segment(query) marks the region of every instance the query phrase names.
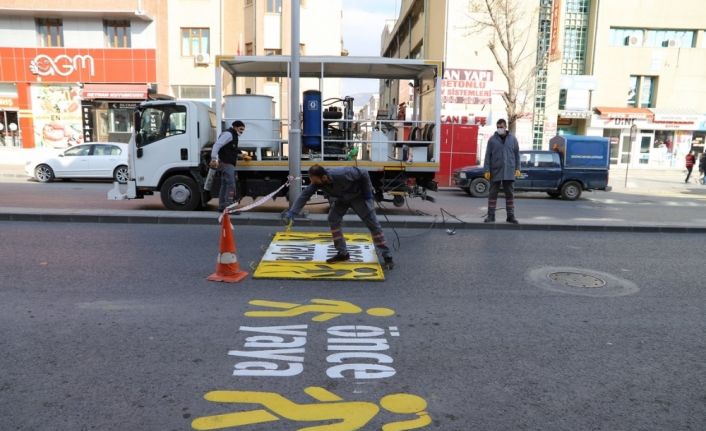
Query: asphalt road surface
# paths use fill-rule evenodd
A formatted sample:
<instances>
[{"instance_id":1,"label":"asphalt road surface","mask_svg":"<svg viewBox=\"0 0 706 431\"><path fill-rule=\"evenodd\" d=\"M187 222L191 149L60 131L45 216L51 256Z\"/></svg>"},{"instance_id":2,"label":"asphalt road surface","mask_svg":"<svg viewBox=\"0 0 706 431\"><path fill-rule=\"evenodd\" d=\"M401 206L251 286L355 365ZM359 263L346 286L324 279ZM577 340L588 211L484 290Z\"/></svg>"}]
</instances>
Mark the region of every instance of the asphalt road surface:
<instances>
[{"instance_id":1,"label":"asphalt road surface","mask_svg":"<svg viewBox=\"0 0 706 431\"><path fill-rule=\"evenodd\" d=\"M612 192L585 192L582 198L573 202L550 198L544 193L519 193L516 205L517 215L521 222L583 224L623 224L703 226L706 212L706 196L700 193L706 191L696 186L685 189L685 196L649 196ZM121 201L108 201L106 195L112 184L108 182L67 181L43 184L28 180L21 182L0 184L0 207L36 208L142 210L164 210L158 195L139 200ZM383 203L380 212L384 214L409 215L415 214L438 215L447 218L453 215L467 222L480 222L486 213L487 199L470 197L461 190L449 189L430 194L437 199L433 203L416 198L408 199L404 207L396 208L390 203ZM280 212L287 206L287 199L280 198L257 208L257 211ZM317 204L308 206L310 212L324 212L328 207L325 201L321 200ZM498 219L504 218L504 201L501 197L498 203ZM210 209L216 211L217 202L216 198L210 202ZM247 198L242 203L250 203L251 199Z\"/></svg>"},{"instance_id":2,"label":"asphalt road surface","mask_svg":"<svg viewBox=\"0 0 706 431\"><path fill-rule=\"evenodd\" d=\"M0 222L0 430L188 430L203 417L254 410L236 417L262 423L213 429L254 430L291 430L329 423L318 421L323 413L341 414L341 405L350 406L358 419L369 414L367 426L334 428L379 430L385 423L431 419L430 430L706 430L706 291L703 287L703 236L676 234L641 234L520 231L463 231L451 236L440 230L398 230L402 246L395 254L397 265L384 282L339 282L248 279L234 286L204 280L214 270L219 226L138 225ZM306 304L317 298L350 302L362 308L393 308L394 315L344 314L318 322L311 313L286 318L245 316L246 312L261 308L248 302L262 300ZM273 231L272 227L235 227L239 259L245 269L260 259ZM290 407L283 400L314 405L314 411ZM247 370L291 375L233 375ZM403 393L407 404L384 396Z\"/></svg>"}]
</instances>

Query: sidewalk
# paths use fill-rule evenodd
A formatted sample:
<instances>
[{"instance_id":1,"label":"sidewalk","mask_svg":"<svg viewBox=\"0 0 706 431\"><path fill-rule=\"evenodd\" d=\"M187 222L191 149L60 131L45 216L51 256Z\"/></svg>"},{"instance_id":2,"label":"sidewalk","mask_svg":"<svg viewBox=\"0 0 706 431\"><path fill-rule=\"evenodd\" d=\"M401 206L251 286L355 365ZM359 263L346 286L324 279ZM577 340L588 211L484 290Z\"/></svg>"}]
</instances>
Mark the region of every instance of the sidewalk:
<instances>
[{"instance_id":1,"label":"sidewalk","mask_svg":"<svg viewBox=\"0 0 706 431\"><path fill-rule=\"evenodd\" d=\"M706 233L706 226L694 217L671 222L645 221L626 222L630 217L619 219L605 214L596 219L586 216L566 217L561 214L543 213L541 217L521 218L521 225L510 225L503 222L484 224L478 214L485 202L481 199L469 200L465 195L460 198L464 208L470 204L478 208L469 207L457 212L459 220L447 215L439 215L438 208L445 206L441 202L437 204L426 202L422 205L415 202L416 208L436 216L407 214L407 208L395 209L389 204L384 205L391 208L386 215L379 213L378 217L385 228L410 228L548 230L648 232L667 232ZM140 209L92 208L57 209L52 207L36 208L16 207L7 202L0 202L0 220L15 221L47 221L113 223L188 224L217 224L217 214L212 211L181 212L151 209ZM698 173L692 174L692 183L684 184L684 169L631 169L618 168L610 171L610 183L612 191L584 195L596 201L619 201L627 195L632 195L638 204L655 197L672 198L676 202L706 204L706 187L695 183ZM24 171L24 151L0 149L0 188L3 182L24 183L27 177ZM280 225L279 213L286 205L286 201L280 200L261 207L261 212L249 212L232 216L233 223L237 225ZM325 205L316 207L307 218L296 220L296 226L327 227ZM355 215L346 215L346 226L365 227ZM437 194L447 205L449 199L458 199L452 196L454 188L447 188L448 192L441 192ZM551 202L538 195L533 201L549 206ZM576 201L563 204L579 207L586 202ZM633 211L642 211L636 205ZM625 179L627 172L627 187Z\"/></svg>"}]
</instances>

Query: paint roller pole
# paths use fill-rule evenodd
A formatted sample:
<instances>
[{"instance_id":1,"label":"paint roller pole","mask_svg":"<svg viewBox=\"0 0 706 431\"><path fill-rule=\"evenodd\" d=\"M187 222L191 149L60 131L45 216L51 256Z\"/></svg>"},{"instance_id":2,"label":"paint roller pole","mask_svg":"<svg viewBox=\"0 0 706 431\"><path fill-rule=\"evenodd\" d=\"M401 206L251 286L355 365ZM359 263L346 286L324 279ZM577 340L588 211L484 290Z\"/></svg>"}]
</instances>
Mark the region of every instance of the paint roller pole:
<instances>
[{"instance_id":1,"label":"paint roller pole","mask_svg":"<svg viewBox=\"0 0 706 431\"><path fill-rule=\"evenodd\" d=\"M290 80L289 141L289 174L295 179L291 181L289 188L289 200L290 208L301 193L301 134L299 108L300 90L300 0L291 0L292 9L291 14L291 57Z\"/></svg>"}]
</instances>

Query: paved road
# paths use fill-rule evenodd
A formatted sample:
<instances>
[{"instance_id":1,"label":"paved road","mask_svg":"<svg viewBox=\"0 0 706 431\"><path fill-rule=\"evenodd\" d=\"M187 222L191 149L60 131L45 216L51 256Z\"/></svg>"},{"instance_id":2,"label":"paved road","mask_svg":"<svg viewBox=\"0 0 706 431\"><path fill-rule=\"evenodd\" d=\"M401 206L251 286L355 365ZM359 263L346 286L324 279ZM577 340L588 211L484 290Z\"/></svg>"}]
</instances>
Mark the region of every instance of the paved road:
<instances>
[{"instance_id":1,"label":"paved road","mask_svg":"<svg viewBox=\"0 0 706 431\"><path fill-rule=\"evenodd\" d=\"M384 395L401 392L421 396L434 423L426 428L448 431L489 430L706 430L706 319L703 280L703 237L675 234L649 234L498 231L463 231L451 236L439 230L398 230L403 245L395 255L398 265L383 283L248 280L236 286L205 282L204 277L213 271L218 230L216 226L133 225L0 222L0 400L0 430L189 430L194 418L236 411L244 407L206 401L203 395L212 390L276 392L300 404L315 401L302 391L308 386L320 386L348 401L359 401L358 416ZM306 303L314 298L346 300L364 308L393 307L394 316L346 315L319 324L306 315L286 319L245 317L253 299ZM337 364L329 355L340 352L347 331L332 326L359 325L381 327L382 335L367 327L368 346L379 346L392 362L378 364L394 369L395 375L371 379L355 378L350 369L337 379L328 375ZM258 334L241 327L267 327L305 324L305 343L303 359L270 360L279 370L304 368L292 377L252 377L232 375L256 359L241 356L276 341L298 345L295 335ZM245 266L260 259L273 231L270 227L236 228L240 260ZM550 282L543 272L585 274L569 284L605 281L604 287L580 288ZM231 429L280 431L320 424L279 420L265 424ZM381 412L363 430L379 429L383 423L413 419L413 415ZM370 357L352 362L374 363Z\"/></svg>"},{"instance_id":2,"label":"paved road","mask_svg":"<svg viewBox=\"0 0 706 431\"><path fill-rule=\"evenodd\" d=\"M580 200L572 202L548 198L544 193L520 193L517 204L517 214L522 223L573 224L623 224L667 226L674 225L697 227L703 226L706 207L706 188L693 184L684 188L685 195L663 194L652 196L639 195L623 192L587 192ZM158 196L148 196L144 200L122 201L107 201L107 192L113 185L109 182L92 182L72 181L43 184L27 180L0 184L0 206L42 209L95 209L118 210L146 210L151 211L164 210ZM448 218L450 213L467 222L480 222L486 211L487 200L470 197L460 190L446 189L432 194L437 202L426 202L419 199L409 199L406 206L398 209L386 202L381 213L401 215L410 214L425 214ZM267 212L281 212L288 203L283 197L257 209ZM324 212L328 207L323 201L308 207L312 212ZM216 211L216 200L211 200L210 210ZM505 207L502 198L499 202L499 208ZM499 211L499 217L502 221L503 213ZM449 213L442 213L442 208ZM247 198L243 203L251 201Z\"/></svg>"}]
</instances>

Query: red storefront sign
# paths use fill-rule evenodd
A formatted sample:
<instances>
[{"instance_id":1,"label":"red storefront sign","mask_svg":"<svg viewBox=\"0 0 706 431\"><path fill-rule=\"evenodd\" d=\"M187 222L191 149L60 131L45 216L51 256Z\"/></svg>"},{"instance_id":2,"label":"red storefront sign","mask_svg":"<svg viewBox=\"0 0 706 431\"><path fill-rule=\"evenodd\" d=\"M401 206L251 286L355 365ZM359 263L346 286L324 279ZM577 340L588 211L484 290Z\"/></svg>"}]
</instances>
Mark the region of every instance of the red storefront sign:
<instances>
[{"instance_id":1,"label":"red storefront sign","mask_svg":"<svg viewBox=\"0 0 706 431\"><path fill-rule=\"evenodd\" d=\"M152 49L83 49L61 48L22 48L0 47L0 56L3 60L0 64L0 82L30 82L63 83L89 82L100 83L147 83L156 81L156 51Z\"/></svg>"}]
</instances>

